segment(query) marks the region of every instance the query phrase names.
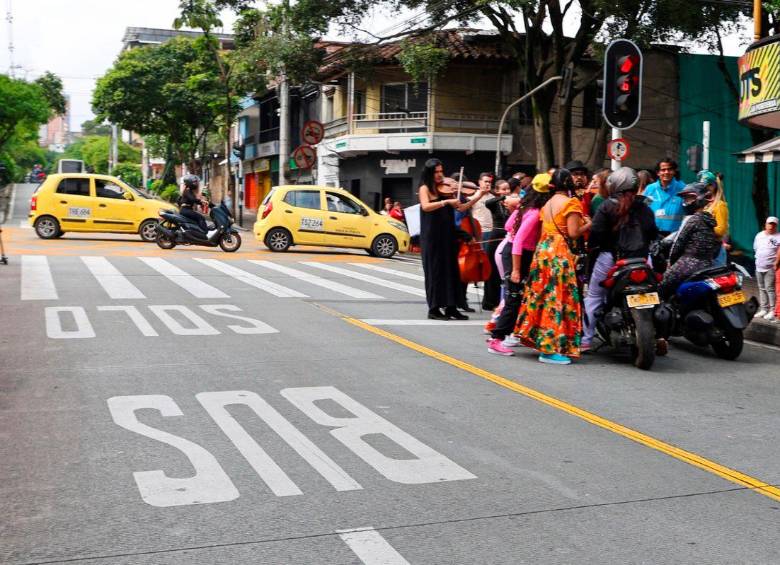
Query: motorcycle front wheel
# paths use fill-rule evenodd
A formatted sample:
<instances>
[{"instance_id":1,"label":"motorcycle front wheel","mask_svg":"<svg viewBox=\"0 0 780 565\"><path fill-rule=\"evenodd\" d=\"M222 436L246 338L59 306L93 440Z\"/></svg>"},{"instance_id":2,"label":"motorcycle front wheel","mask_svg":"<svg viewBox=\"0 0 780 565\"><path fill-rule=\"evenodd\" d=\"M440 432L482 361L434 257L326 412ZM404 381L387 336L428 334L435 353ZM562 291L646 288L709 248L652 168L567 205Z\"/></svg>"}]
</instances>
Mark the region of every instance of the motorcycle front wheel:
<instances>
[{"instance_id":1,"label":"motorcycle front wheel","mask_svg":"<svg viewBox=\"0 0 780 565\"><path fill-rule=\"evenodd\" d=\"M241 238L239 234L235 233L225 233L220 237L219 245L223 251L228 252L235 252L240 248L241 244Z\"/></svg>"},{"instance_id":2,"label":"motorcycle front wheel","mask_svg":"<svg viewBox=\"0 0 780 565\"><path fill-rule=\"evenodd\" d=\"M652 366L654 362L656 354L656 345L655 332L652 309L642 309L632 308L631 312L634 325L635 337L635 343L631 348L633 361L635 366L643 370L649 370Z\"/></svg>"},{"instance_id":3,"label":"motorcycle front wheel","mask_svg":"<svg viewBox=\"0 0 780 565\"><path fill-rule=\"evenodd\" d=\"M168 250L174 248L176 244L174 240L168 236L162 233L158 233L155 240L157 244L160 248Z\"/></svg>"}]
</instances>

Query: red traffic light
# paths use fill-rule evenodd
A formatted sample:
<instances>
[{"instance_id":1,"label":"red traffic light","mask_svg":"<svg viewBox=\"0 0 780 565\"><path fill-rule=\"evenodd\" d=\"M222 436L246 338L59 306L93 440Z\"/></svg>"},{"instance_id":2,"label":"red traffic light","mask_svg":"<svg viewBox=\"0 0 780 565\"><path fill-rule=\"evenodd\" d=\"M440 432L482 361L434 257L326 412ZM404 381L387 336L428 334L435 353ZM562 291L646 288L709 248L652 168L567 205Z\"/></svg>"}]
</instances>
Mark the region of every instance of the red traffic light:
<instances>
[{"instance_id":1,"label":"red traffic light","mask_svg":"<svg viewBox=\"0 0 780 565\"><path fill-rule=\"evenodd\" d=\"M619 59L618 63L618 67L621 73L628 73L635 69L638 69L639 63L639 57L636 55L628 55Z\"/></svg>"}]
</instances>

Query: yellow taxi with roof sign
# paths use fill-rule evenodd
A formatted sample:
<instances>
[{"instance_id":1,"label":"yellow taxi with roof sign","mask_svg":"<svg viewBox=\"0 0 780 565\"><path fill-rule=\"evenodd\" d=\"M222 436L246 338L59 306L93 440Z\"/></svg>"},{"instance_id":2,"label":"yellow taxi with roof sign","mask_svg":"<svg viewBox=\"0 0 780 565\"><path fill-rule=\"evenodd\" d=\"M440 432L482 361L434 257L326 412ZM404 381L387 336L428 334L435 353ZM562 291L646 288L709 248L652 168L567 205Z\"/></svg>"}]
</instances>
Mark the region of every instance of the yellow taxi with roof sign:
<instances>
[{"instance_id":1,"label":"yellow taxi with roof sign","mask_svg":"<svg viewBox=\"0 0 780 565\"><path fill-rule=\"evenodd\" d=\"M106 175L72 173L50 175L35 191L31 199L28 219L39 237L46 239L57 238L68 232L138 233L143 241L152 242L156 240L156 228L160 209L171 208L171 204L129 185L118 178Z\"/></svg>"},{"instance_id":2,"label":"yellow taxi with roof sign","mask_svg":"<svg viewBox=\"0 0 780 565\"><path fill-rule=\"evenodd\" d=\"M392 257L397 251L406 252L410 243L409 231L404 223L389 217L378 214L361 201L343 189L311 185L275 186L263 200L258 211L258 217L253 230L256 238L272 251L283 252L293 245L307 245L363 249L378 257Z\"/></svg>"}]
</instances>

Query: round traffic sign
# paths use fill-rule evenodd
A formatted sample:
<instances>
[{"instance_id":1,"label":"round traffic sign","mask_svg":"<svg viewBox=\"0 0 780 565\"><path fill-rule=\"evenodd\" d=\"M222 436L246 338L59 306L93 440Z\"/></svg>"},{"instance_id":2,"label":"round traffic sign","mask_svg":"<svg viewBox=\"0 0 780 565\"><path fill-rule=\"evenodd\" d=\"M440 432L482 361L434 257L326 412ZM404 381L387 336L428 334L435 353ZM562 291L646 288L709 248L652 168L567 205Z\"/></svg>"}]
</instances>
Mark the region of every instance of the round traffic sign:
<instances>
[{"instance_id":1,"label":"round traffic sign","mask_svg":"<svg viewBox=\"0 0 780 565\"><path fill-rule=\"evenodd\" d=\"M297 167L301 169L309 169L316 163L316 149L308 145L301 145L293 151L292 157Z\"/></svg>"},{"instance_id":2,"label":"round traffic sign","mask_svg":"<svg viewBox=\"0 0 780 565\"><path fill-rule=\"evenodd\" d=\"M608 142L607 147L607 153L609 158L619 161L625 160L629 154L629 143L624 139L618 138Z\"/></svg>"},{"instance_id":3,"label":"round traffic sign","mask_svg":"<svg viewBox=\"0 0 780 565\"><path fill-rule=\"evenodd\" d=\"M314 120L305 121L302 131L302 138L305 143L309 145L315 145L322 141L324 134L324 127L321 122Z\"/></svg>"}]
</instances>

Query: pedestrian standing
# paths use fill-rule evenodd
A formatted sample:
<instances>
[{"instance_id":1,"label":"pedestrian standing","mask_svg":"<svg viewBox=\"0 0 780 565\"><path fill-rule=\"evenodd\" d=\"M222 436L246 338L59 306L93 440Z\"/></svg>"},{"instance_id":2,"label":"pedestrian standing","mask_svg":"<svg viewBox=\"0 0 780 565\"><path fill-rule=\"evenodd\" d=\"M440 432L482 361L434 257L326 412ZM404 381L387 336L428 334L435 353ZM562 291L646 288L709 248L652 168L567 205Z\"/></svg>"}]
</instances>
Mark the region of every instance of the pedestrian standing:
<instances>
[{"instance_id":1,"label":"pedestrian standing","mask_svg":"<svg viewBox=\"0 0 780 565\"><path fill-rule=\"evenodd\" d=\"M484 310L494 310L501 301L501 278L495 258L495 253L500 242L504 239L506 232L504 228L508 215L504 202L510 191L508 182L500 179L495 185L493 196L484 198L485 206L491 216L492 231L487 232L483 231L483 248L488 255L491 265L491 275L484 285L484 292L482 306Z\"/></svg>"},{"instance_id":2,"label":"pedestrian standing","mask_svg":"<svg viewBox=\"0 0 780 565\"><path fill-rule=\"evenodd\" d=\"M776 322L780 320L780 300L777 299L780 297L780 248L779 246L777 253L774 266L775 271L776 299L775 320Z\"/></svg>"},{"instance_id":3,"label":"pedestrian standing","mask_svg":"<svg viewBox=\"0 0 780 565\"><path fill-rule=\"evenodd\" d=\"M569 364L572 357L579 357L582 325L581 318L581 299L576 270L576 259L571 242L582 236L590 228L590 221L583 217L581 203L573 194L575 189L571 174L567 169L557 169L552 176L551 185L552 197L541 210L542 232L529 272L518 320L517 331L523 344L538 350L540 363Z\"/></svg>"},{"instance_id":4,"label":"pedestrian standing","mask_svg":"<svg viewBox=\"0 0 780 565\"><path fill-rule=\"evenodd\" d=\"M406 222L404 213L400 202L396 201L393 205L391 209L388 214L392 218L402 222L405 224Z\"/></svg>"},{"instance_id":5,"label":"pedestrian standing","mask_svg":"<svg viewBox=\"0 0 780 565\"><path fill-rule=\"evenodd\" d=\"M465 320L469 318L457 311L460 288L460 274L457 259L459 241L455 223L455 209L466 212L474 202L460 203L451 189L444 185L444 177L443 166L440 160L433 158L425 162L419 192L419 197L421 208L421 251L429 319L442 320Z\"/></svg>"},{"instance_id":6,"label":"pedestrian standing","mask_svg":"<svg viewBox=\"0 0 780 565\"><path fill-rule=\"evenodd\" d=\"M639 189L638 194L643 196L647 186L654 181L652 174L648 170L644 170L644 169L637 172L637 176L639 180Z\"/></svg>"},{"instance_id":7,"label":"pedestrian standing","mask_svg":"<svg viewBox=\"0 0 780 565\"><path fill-rule=\"evenodd\" d=\"M769 320L776 320L776 274L780 252L780 234L778 234L778 217L771 216L767 218L764 230L755 235L753 247L755 255L756 275L758 285L760 309L755 316Z\"/></svg>"},{"instance_id":8,"label":"pedestrian standing","mask_svg":"<svg viewBox=\"0 0 780 565\"><path fill-rule=\"evenodd\" d=\"M582 212L583 216L590 216L590 203L594 195L588 191L589 181L589 175L588 168L580 160L573 160L566 164L565 169L569 170L571 174L575 189L575 196L581 200L582 204Z\"/></svg>"},{"instance_id":9,"label":"pedestrian standing","mask_svg":"<svg viewBox=\"0 0 780 565\"><path fill-rule=\"evenodd\" d=\"M505 292L503 307L491 332L491 338L488 342L488 352L505 356L513 355L512 347L519 345L519 340L511 335L516 325L523 296L523 289L541 233L540 211L550 197L549 193L551 178L548 174L535 175L532 181L531 188L523 199L519 208L513 212L506 223L507 234L506 243L501 252L501 259Z\"/></svg>"},{"instance_id":10,"label":"pedestrian standing","mask_svg":"<svg viewBox=\"0 0 780 565\"><path fill-rule=\"evenodd\" d=\"M650 201L649 205L655 216L657 226L661 235L665 236L679 230L684 217L683 205L682 200L678 195L681 190L685 188L685 184L676 178L678 167L677 163L671 159L663 159L658 162L656 169L659 180L648 185L643 193Z\"/></svg>"},{"instance_id":11,"label":"pedestrian standing","mask_svg":"<svg viewBox=\"0 0 780 565\"><path fill-rule=\"evenodd\" d=\"M610 173L609 169L603 168L595 173L592 177L589 185L588 186L588 190L592 195L589 210L589 214L591 218L595 218L596 213L601 204L609 198L609 192L607 188L607 179Z\"/></svg>"}]
</instances>

